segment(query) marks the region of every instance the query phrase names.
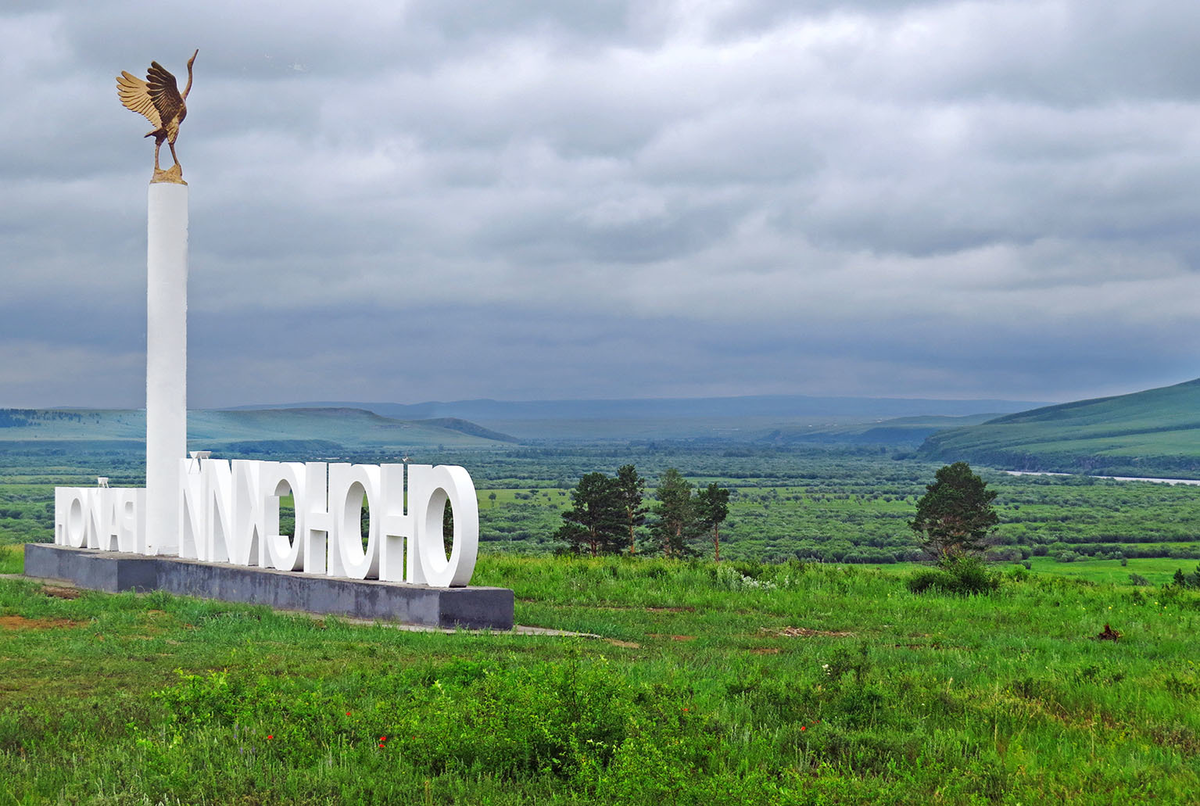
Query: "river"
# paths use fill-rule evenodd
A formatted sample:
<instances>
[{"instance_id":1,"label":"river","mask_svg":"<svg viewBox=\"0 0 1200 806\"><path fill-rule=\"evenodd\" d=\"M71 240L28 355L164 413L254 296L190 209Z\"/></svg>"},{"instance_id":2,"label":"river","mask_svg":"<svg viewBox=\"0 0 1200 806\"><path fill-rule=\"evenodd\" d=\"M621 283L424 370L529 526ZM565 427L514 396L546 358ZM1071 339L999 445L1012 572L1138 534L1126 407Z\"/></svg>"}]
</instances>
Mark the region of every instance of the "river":
<instances>
[{"instance_id":1,"label":"river","mask_svg":"<svg viewBox=\"0 0 1200 806\"><path fill-rule=\"evenodd\" d=\"M1185 485L1200 486L1200 480L1192 479L1178 479L1143 477L1103 476L1090 476L1090 478L1124 481L1130 481ZM1070 476L1075 474L1052 472L1020 471L1006 470L1001 471L1009 475L1018 476L1028 475L1033 476Z\"/></svg>"}]
</instances>

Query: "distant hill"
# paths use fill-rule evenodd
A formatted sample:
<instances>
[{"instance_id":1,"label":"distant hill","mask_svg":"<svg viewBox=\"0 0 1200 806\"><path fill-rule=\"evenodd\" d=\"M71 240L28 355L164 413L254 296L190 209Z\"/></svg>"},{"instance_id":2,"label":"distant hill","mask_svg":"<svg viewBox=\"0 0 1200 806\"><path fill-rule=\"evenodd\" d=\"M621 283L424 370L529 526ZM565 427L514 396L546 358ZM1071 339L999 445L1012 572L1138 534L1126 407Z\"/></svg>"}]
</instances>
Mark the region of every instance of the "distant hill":
<instances>
[{"instance_id":1,"label":"distant hill","mask_svg":"<svg viewBox=\"0 0 1200 806\"><path fill-rule=\"evenodd\" d=\"M1055 405L1003 416L982 424L938 432L930 436L921 447L920 454L933 460L948 461L963 460L1007 469L1182 477L1196 477L1200 472L1200 379L1175 385L1131 394Z\"/></svg>"},{"instance_id":2,"label":"distant hill","mask_svg":"<svg viewBox=\"0 0 1200 806\"><path fill-rule=\"evenodd\" d=\"M420 421L432 418L461 418L524 440L722 439L743 441L854 442L835 427L913 417L954 417L1003 414L1031 409L1044 403L996 400L955 400L779 395L765 396L697 398L522 401L469 400L412 404L349 402L281 404L265 407L241 407L235 412L259 408L354 407L388 417ZM913 423L899 425L905 433L877 434L888 438L881 441L919 444L926 434L917 434ZM938 427L960 424L947 422Z\"/></svg>"},{"instance_id":3,"label":"distant hill","mask_svg":"<svg viewBox=\"0 0 1200 806\"><path fill-rule=\"evenodd\" d=\"M420 421L401 421L357 408L300 408L235 411L189 411L188 416L188 448L239 454L319 457L354 449L405 450L436 446L459 448L493 446L515 440L511 437L461 419L448 418ZM127 445L142 443L145 433L145 412L141 410L19 410L0 410L0 445L85 442Z\"/></svg>"},{"instance_id":4,"label":"distant hill","mask_svg":"<svg viewBox=\"0 0 1200 806\"><path fill-rule=\"evenodd\" d=\"M988 422L997 416L993 413L957 416L934 416L882 419L861 423L821 426L811 425L804 427L793 426L774 430L764 436L761 441L777 444L829 443L918 446L930 436L943 431Z\"/></svg>"}]
</instances>

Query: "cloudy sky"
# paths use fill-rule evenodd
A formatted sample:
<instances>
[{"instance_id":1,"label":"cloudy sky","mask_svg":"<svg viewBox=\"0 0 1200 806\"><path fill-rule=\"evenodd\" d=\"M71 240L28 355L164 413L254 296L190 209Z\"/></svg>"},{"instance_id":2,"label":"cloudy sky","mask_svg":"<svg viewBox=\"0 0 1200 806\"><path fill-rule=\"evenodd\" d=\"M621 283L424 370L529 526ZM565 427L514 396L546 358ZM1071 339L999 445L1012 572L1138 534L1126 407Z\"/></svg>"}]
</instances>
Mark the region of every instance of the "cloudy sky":
<instances>
[{"instance_id":1,"label":"cloudy sky","mask_svg":"<svg viewBox=\"0 0 1200 806\"><path fill-rule=\"evenodd\" d=\"M186 57L201 49L178 149L191 190L189 403L195 407L306 400L534 399L732 395L771 393L1062 400L1142 389L1200 377L1200 5L1195 0L930 2L892 0L358 1L291 0L284 14L238 0L139 3L6 0L0 12L0 261L0 406L141 406L144 402L146 189L154 149L145 120L119 106L113 79L122 68L141 75L154 58L184 80Z\"/></svg>"}]
</instances>

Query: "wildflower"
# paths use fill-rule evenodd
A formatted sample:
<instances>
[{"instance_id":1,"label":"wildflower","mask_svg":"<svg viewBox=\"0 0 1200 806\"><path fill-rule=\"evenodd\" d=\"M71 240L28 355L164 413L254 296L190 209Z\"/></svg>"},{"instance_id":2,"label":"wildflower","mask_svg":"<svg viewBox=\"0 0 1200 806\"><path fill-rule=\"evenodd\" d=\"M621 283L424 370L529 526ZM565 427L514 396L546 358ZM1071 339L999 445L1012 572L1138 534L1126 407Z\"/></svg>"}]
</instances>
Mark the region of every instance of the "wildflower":
<instances>
[{"instance_id":1,"label":"wildflower","mask_svg":"<svg viewBox=\"0 0 1200 806\"><path fill-rule=\"evenodd\" d=\"M269 740L271 740L273 739L273 735L268 735L266 738Z\"/></svg>"},{"instance_id":2,"label":"wildflower","mask_svg":"<svg viewBox=\"0 0 1200 806\"><path fill-rule=\"evenodd\" d=\"M800 728L801 731L805 731L807 727L802 725Z\"/></svg>"}]
</instances>

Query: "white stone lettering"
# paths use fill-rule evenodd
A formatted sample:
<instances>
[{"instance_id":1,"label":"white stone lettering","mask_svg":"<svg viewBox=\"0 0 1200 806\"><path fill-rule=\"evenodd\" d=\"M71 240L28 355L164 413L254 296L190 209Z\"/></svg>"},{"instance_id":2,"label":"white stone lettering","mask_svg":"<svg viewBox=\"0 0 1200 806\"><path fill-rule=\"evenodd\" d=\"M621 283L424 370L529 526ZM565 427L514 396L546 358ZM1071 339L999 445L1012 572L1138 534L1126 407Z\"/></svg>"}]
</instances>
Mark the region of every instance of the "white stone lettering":
<instances>
[{"instance_id":1,"label":"white stone lettering","mask_svg":"<svg viewBox=\"0 0 1200 806\"><path fill-rule=\"evenodd\" d=\"M54 542L65 546L161 555L165 546L177 544L179 557L357 579L371 579L443 587L466 586L473 572L478 550L478 509L475 487L462 467L418 465L369 465L215 460L200 456L178 460L177 531L165 540L147 534L147 501L145 489L113 488L56 488ZM280 534L280 497L290 494L294 499L295 523L292 535ZM443 540L443 514L447 504L453 512L453 536L448 557ZM361 526L363 505L369 509L365 543Z\"/></svg>"}]
</instances>

